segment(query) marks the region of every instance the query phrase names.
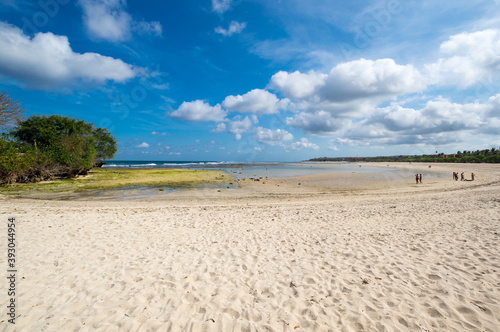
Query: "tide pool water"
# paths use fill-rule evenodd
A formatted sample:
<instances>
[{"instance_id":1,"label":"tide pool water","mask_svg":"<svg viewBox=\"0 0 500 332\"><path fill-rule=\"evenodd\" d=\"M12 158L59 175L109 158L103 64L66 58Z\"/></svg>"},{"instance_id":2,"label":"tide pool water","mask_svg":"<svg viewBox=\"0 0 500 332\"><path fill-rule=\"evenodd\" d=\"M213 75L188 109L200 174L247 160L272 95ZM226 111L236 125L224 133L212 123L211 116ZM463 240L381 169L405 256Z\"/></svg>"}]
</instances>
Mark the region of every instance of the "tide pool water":
<instances>
[{"instance_id":1,"label":"tide pool water","mask_svg":"<svg viewBox=\"0 0 500 332\"><path fill-rule=\"evenodd\" d=\"M234 167L230 166L222 167L211 167L210 169L219 170L232 176L237 179L248 178L277 178L303 176L327 173L374 173L392 171L395 169L367 166L362 166L350 164L326 164L304 163L299 163L287 164L283 163L281 164L263 164L241 165ZM209 169L206 167L202 169Z\"/></svg>"}]
</instances>

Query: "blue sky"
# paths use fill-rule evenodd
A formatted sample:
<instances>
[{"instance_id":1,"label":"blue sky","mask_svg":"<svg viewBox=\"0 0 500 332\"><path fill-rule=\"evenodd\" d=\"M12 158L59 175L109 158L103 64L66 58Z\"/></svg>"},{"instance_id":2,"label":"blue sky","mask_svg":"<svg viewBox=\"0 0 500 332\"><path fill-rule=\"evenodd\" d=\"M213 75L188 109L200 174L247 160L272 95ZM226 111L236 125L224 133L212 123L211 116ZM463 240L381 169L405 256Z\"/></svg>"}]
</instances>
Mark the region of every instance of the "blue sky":
<instances>
[{"instance_id":1,"label":"blue sky","mask_svg":"<svg viewBox=\"0 0 500 332\"><path fill-rule=\"evenodd\" d=\"M22 104L29 114L57 114L80 118L111 131L120 144L116 159L146 160L296 161L323 156L366 156L444 152L500 147L500 0L455 1L403 0L363 1L277 0L185 0L181 1L91 0L0 0L0 89Z\"/></svg>"}]
</instances>

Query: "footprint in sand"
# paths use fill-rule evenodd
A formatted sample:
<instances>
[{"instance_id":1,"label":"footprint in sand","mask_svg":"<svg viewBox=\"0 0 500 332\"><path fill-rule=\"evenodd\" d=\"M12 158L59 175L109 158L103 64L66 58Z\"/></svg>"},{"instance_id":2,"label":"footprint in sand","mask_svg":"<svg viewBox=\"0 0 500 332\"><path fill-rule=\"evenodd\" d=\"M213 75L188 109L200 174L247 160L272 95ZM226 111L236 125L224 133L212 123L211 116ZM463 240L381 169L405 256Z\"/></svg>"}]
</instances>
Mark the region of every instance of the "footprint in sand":
<instances>
[{"instance_id":1,"label":"footprint in sand","mask_svg":"<svg viewBox=\"0 0 500 332\"><path fill-rule=\"evenodd\" d=\"M153 316L157 316L159 314L156 312L154 312L148 309L149 308L144 308L141 314L136 318L138 322L143 323L152 318Z\"/></svg>"}]
</instances>

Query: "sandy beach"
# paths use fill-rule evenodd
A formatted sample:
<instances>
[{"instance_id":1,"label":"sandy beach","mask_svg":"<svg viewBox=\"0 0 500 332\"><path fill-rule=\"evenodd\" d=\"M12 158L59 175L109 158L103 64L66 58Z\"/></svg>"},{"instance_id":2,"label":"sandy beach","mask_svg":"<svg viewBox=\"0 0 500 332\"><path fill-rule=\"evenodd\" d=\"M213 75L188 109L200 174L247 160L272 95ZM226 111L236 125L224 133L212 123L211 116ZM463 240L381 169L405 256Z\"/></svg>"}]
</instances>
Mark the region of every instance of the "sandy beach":
<instances>
[{"instance_id":1,"label":"sandy beach","mask_svg":"<svg viewBox=\"0 0 500 332\"><path fill-rule=\"evenodd\" d=\"M16 324L8 323L8 279L0 283L1 331L475 331L500 331L500 165L474 164L390 164L402 170L395 175L390 172L374 174L334 173L293 178L248 180L241 181L241 188L191 190L143 196L132 195L125 199L112 194L71 200L16 198L0 195L1 238L1 265L7 277L7 218L16 218ZM455 171L475 174L475 181L454 181L451 174ZM423 183L415 184L414 172L423 173ZM448 177L428 177L431 172L447 172Z\"/></svg>"}]
</instances>

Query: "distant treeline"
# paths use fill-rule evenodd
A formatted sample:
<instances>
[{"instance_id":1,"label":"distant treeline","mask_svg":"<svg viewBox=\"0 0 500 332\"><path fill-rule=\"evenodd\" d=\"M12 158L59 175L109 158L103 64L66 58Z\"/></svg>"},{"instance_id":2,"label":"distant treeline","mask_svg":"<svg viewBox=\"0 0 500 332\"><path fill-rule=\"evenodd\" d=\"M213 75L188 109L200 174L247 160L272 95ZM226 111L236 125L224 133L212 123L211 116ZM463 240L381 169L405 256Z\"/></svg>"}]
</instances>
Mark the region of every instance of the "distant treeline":
<instances>
[{"instance_id":1,"label":"distant treeline","mask_svg":"<svg viewBox=\"0 0 500 332\"><path fill-rule=\"evenodd\" d=\"M453 154L446 154L442 153L425 155L410 155L388 156L366 157L337 157L339 158L322 157L310 159L309 161L324 162L330 161L331 162L340 162L342 161L353 162L430 162L461 163L500 163L500 149L492 148L490 149L471 151L459 151Z\"/></svg>"}]
</instances>

